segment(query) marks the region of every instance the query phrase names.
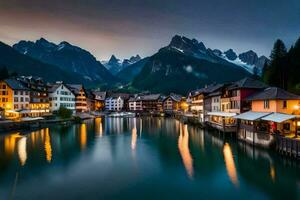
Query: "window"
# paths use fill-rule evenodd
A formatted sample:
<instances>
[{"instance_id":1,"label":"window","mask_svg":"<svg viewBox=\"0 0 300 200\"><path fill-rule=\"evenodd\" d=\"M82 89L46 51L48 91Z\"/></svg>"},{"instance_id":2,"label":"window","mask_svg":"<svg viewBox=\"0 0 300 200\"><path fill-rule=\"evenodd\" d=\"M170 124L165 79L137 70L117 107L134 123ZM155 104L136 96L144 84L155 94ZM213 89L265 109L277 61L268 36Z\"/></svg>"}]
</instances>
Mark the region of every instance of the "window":
<instances>
[{"instance_id":1,"label":"window","mask_svg":"<svg viewBox=\"0 0 300 200\"><path fill-rule=\"evenodd\" d=\"M290 123L284 123L283 126L283 130L288 131L290 131Z\"/></svg>"},{"instance_id":2,"label":"window","mask_svg":"<svg viewBox=\"0 0 300 200\"><path fill-rule=\"evenodd\" d=\"M264 100L264 109L269 109L269 100Z\"/></svg>"},{"instance_id":3,"label":"window","mask_svg":"<svg viewBox=\"0 0 300 200\"><path fill-rule=\"evenodd\" d=\"M287 101L285 99L283 102L283 109L286 109L287 107Z\"/></svg>"}]
</instances>

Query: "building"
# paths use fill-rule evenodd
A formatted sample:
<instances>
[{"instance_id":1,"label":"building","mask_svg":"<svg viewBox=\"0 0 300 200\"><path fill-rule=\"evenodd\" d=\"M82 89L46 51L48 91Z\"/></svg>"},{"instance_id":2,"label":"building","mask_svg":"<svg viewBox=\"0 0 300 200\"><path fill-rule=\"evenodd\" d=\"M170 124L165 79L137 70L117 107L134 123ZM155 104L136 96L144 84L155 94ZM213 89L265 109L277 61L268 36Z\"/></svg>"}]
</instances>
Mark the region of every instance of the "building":
<instances>
[{"instance_id":1,"label":"building","mask_svg":"<svg viewBox=\"0 0 300 200\"><path fill-rule=\"evenodd\" d=\"M238 131L238 138L257 145L266 146L270 146L274 142L276 134L284 136L292 137L297 136L300 132L300 123L298 118L300 105L300 96L290 93L282 89L275 87L269 87L264 90L253 95L247 98L247 100L251 101L252 108L251 111L242 114L234 117L239 120Z\"/></svg>"},{"instance_id":2,"label":"building","mask_svg":"<svg viewBox=\"0 0 300 200\"><path fill-rule=\"evenodd\" d=\"M255 93L260 91L266 88L268 86L260 81L250 78L248 78L248 77L241 80L234 82L234 83L227 87L228 96L225 98L229 98L229 103L227 111L231 113L236 113L238 114L251 110L251 106L250 102L247 98Z\"/></svg>"},{"instance_id":3,"label":"building","mask_svg":"<svg viewBox=\"0 0 300 200\"><path fill-rule=\"evenodd\" d=\"M182 96L174 94L170 94L170 95L165 98L164 97L163 104L163 111L168 112L174 112L183 111L182 108L181 103L182 105L182 98L183 100Z\"/></svg>"},{"instance_id":4,"label":"building","mask_svg":"<svg viewBox=\"0 0 300 200\"><path fill-rule=\"evenodd\" d=\"M213 84L205 87L192 93L191 97L191 111L198 116L200 122L205 122L205 118L207 118L207 113L211 111L211 106L212 98L208 95L215 92L219 90L224 86L220 84Z\"/></svg>"},{"instance_id":5,"label":"building","mask_svg":"<svg viewBox=\"0 0 300 200\"><path fill-rule=\"evenodd\" d=\"M27 88L30 90L30 104L29 102L30 116L33 117L37 117L46 116L50 115L50 106L48 92L48 87L44 82L42 78L38 77L29 76L27 77L23 76L16 79L19 81Z\"/></svg>"},{"instance_id":6,"label":"building","mask_svg":"<svg viewBox=\"0 0 300 200\"><path fill-rule=\"evenodd\" d=\"M128 108L128 101L130 97L130 95L125 93L109 93L108 92L107 97L105 100L105 109L109 111L118 111L127 110Z\"/></svg>"},{"instance_id":7,"label":"building","mask_svg":"<svg viewBox=\"0 0 300 200\"><path fill-rule=\"evenodd\" d=\"M141 96L142 102L142 110L145 112L160 112L162 109L162 102L161 95L159 94L147 94L149 95L145 95Z\"/></svg>"},{"instance_id":8,"label":"building","mask_svg":"<svg viewBox=\"0 0 300 200\"><path fill-rule=\"evenodd\" d=\"M50 108L51 112L59 110L60 107L63 107L73 111L74 114L75 112L75 96L73 92L64 84L61 82L57 82L57 83L50 85L48 90L49 94Z\"/></svg>"},{"instance_id":9,"label":"building","mask_svg":"<svg viewBox=\"0 0 300 200\"><path fill-rule=\"evenodd\" d=\"M67 86L75 96L75 106L76 112L86 112L88 111L87 96L86 92L83 86L84 85L78 84L68 84Z\"/></svg>"},{"instance_id":10,"label":"building","mask_svg":"<svg viewBox=\"0 0 300 200\"><path fill-rule=\"evenodd\" d=\"M2 118L5 116L10 119L17 119L30 114L30 106L29 108L30 100L30 93L28 89L19 81L15 79L7 79L0 82L0 107L3 113L2 114Z\"/></svg>"},{"instance_id":11,"label":"building","mask_svg":"<svg viewBox=\"0 0 300 200\"><path fill-rule=\"evenodd\" d=\"M129 106L129 110L135 112L139 112L143 111L142 104L142 100L141 96L135 95L136 96L132 97L128 100Z\"/></svg>"},{"instance_id":12,"label":"building","mask_svg":"<svg viewBox=\"0 0 300 200\"><path fill-rule=\"evenodd\" d=\"M250 78L244 78L244 79L234 82L230 84L226 84L223 88L221 94L220 93L214 96L214 103L212 103L214 107L211 112L207 112L206 120L208 120L208 124L222 131L227 132L236 132L236 120L234 117L239 114L250 110L251 106L250 102L247 98L255 93L260 91L267 87L265 84L257 80Z\"/></svg>"},{"instance_id":13,"label":"building","mask_svg":"<svg viewBox=\"0 0 300 200\"><path fill-rule=\"evenodd\" d=\"M105 101L107 93L108 92L93 91L95 103L95 110L98 111L104 110L105 106Z\"/></svg>"}]
</instances>

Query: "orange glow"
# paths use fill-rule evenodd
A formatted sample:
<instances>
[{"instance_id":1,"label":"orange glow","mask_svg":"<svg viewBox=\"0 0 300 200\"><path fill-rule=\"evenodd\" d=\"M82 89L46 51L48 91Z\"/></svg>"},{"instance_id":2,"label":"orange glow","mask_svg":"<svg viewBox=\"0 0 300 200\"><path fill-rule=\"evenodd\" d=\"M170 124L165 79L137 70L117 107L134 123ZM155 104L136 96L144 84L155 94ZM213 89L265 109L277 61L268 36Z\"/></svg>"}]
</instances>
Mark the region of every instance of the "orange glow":
<instances>
[{"instance_id":1,"label":"orange glow","mask_svg":"<svg viewBox=\"0 0 300 200\"><path fill-rule=\"evenodd\" d=\"M132 130L131 146L131 149L134 150L136 149L137 135L137 130L135 126Z\"/></svg>"},{"instance_id":2,"label":"orange glow","mask_svg":"<svg viewBox=\"0 0 300 200\"><path fill-rule=\"evenodd\" d=\"M270 175L273 182L275 182L276 175L275 168L271 163L270 170Z\"/></svg>"},{"instance_id":3,"label":"orange glow","mask_svg":"<svg viewBox=\"0 0 300 200\"><path fill-rule=\"evenodd\" d=\"M26 137L22 137L18 142L18 154L21 166L24 166L26 164L27 156L27 152L26 148L27 144L27 139Z\"/></svg>"},{"instance_id":4,"label":"orange glow","mask_svg":"<svg viewBox=\"0 0 300 200\"><path fill-rule=\"evenodd\" d=\"M223 148L223 152L225 161L225 163L228 175L231 181L235 186L239 186L239 182L238 180L237 173L236 169L232 152L230 145L227 143L226 143Z\"/></svg>"},{"instance_id":5,"label":"orange glow","mask_svg":"<svg viewBox=\"0 0 300 200\"><path fill-rule=\"evenodd\" d=\"M189 146L189 135L187 127L187 125L184 125L180 124L180 134L178 140L178 148L184 164L186 170L189 177L189 178L193 178L194 171L193 168L193 161L192 157L190 153Z\"/></svg>"},{"instance_id":6,"label":"orange glow","mask_svg":"<svg viewBox=\"0 0 300 200\"><path fill-rule=\"evenodd\" d=\"M102 119L100 118L96 118L95 121L95 131L96 135L102 137L103 136L103 132Z\"/></svg>"},{"instance_id":7,"label":"orange glow","mask_svg":"<svg viewBox=\"0 0 300 200\"><path fill-rule=\"evenodd\" d=\"M87 141L87 131L86 124L81 124L80 131L80 143L81 149L85 149Z\"/></svg>"},{"instance_id":8,"label":"orange glow","mask_svg":"<svg viewBox=\"0 0 300 200\"><path fill-rule=\"evenodd\" d=\"M50 163L52 159L52 153L51 140L49 132L49 128L46 128L45 135L45 140L44 147L46 155L46 160Z\"/></svg>"},{"instance_id":9,"label":"orange glow","mask_svg":"<svg viewBox=\"0 0 300 200\"><path fill-rule=\"evenodd\" d=\"M20 133L16 133L5 137L4 142L4 146L5 154L9 155L13 154L15 149L16 139L22 137L18 134Z\"/></svg>"}]
</instances>

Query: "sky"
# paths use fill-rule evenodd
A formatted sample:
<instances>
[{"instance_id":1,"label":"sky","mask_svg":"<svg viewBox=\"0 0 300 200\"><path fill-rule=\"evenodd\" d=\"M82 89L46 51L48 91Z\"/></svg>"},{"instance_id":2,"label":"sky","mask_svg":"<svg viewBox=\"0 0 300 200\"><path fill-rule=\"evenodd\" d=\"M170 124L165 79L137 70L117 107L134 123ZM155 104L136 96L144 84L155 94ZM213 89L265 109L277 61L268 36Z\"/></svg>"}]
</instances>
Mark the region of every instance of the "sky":
<instances>
[{"instance_id":1,"label":"sky","mask_svg":"<svg viewBox=\"0 0 300 200\"><path fill-rule=\"evenodd\" d=\"M300 0L109 0L0 0L0 41L11 45L21 40L36 40L43 37L50 41L57 43L65 41L81 47L89 51L99 60L106 60L113 54L120 58L126 58L138 54L142 56L150 56L162 47L167 45L175 34L181 35L201 41L208 47L224 50L231 48L240 53L251 49L262 55L268 56L275 40L280 38L289 46L293 44L300 35Z\"/></svg>"}]
</instances>

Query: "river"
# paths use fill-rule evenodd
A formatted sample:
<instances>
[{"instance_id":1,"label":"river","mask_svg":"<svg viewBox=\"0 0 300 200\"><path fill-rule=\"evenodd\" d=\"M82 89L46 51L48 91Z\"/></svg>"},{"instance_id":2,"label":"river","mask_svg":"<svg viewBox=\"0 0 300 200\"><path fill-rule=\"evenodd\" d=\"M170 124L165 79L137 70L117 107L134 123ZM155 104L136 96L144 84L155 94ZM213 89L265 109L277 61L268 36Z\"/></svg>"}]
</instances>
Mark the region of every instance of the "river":
<instances>
[{"instance_id":1,"label":"river","mask_svg":"<svg viewBox=\"0 0 300 200\"><path fill-rule=\"evenodd\" d=\"M19 132L0 135L0 199L89 199L223 199L300 199L300 166L298 162L279 156L276 152L259 149L237 141L233 138L217 132L203 130L194 126L184 124L177 120L170 118L98 118L81 124L65 126L52 126L31 132Z\"/></svg>"}]
</instances>

